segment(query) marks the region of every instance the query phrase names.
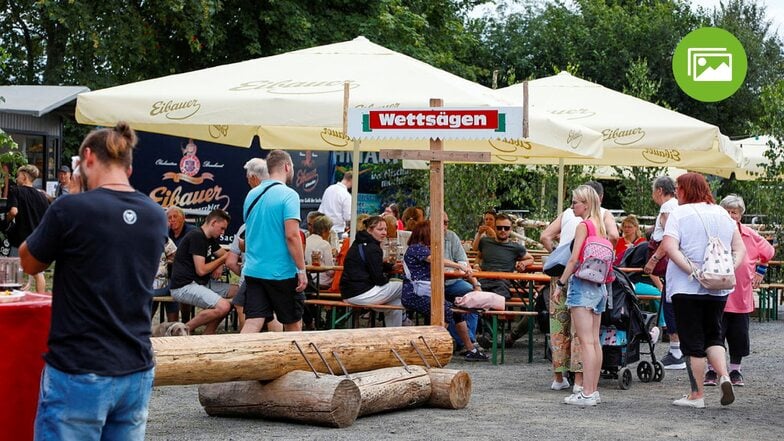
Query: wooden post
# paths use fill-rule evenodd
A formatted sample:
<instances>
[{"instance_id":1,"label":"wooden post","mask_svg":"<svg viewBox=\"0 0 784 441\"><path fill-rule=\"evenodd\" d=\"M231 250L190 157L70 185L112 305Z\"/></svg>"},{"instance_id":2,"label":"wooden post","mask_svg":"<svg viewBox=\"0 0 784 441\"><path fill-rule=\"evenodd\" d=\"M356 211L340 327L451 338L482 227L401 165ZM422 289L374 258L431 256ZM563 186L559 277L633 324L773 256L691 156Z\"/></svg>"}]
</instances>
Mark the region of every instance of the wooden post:
<instances>
[{"instance_id":1,"label":"wooden post","mask_svg":"<svg viewBox=\"0 0 784 441\"><path fill-rule=\"evenodd\" d=\"M430 365L446 365L452 357L452 340L445 328L438 326L417 327L375 328L325 331L188 336L151 339L156 362L155 385L178 385L212 383L243 380L272 380L294 370L310 370L308 362L319 372L329 372L315 348L323 355L333 372L342 373L340 365L333 354L334 351L348 372L353 373L401 365L399 361L392 352L393 348L408 365L424 365L412 343L425 355ZM424 340L434 353L436 360L425 345ZM307 358L306 360L300 352L300 348Z\"/></svg>"},{"instance_id":2,"label":"wooden post","mask_svg":"<svg viewBox=\"0 0 784 441\"><path fill-rule=\"evenodd\" d=\"M443 256L444 231L443 226L444 198L443 161L439 160L430 161L430 196L431 244L431 325L445 326L444 313L444 279ZM443 140L430 138L430 151L443 151ZM435 98L430 100L430 107L443 107L443 100Z\"/></svg>"},{"instance_id":3,"label":"wooden post","mask_svg":"<svg viewBox=\"0 0 784 441\"><path fill-rule=\"evenodd\" d=\"M209 416L244 417L281 419L332 427L347 427L353 424L359 414L361 399L360 390L354 382L347 378L329 375L321 375L318 379L312 372L294 371L266 384L258 381L247 381L200 385L198 391L200 402Z\"/></svg>"}]
</instances>

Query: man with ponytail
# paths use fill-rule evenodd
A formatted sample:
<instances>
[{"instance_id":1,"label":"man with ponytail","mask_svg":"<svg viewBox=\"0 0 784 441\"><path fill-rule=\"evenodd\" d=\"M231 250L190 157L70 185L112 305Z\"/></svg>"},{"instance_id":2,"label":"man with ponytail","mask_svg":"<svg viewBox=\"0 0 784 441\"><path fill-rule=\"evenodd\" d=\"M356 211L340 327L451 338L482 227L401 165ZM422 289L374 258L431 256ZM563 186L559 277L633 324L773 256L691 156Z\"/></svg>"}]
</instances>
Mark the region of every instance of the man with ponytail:
<instances>
[{"instance_id":1,"label":"man with ponytail","mask_svg":"<svg viewBox=\"0 0 784 441\"><path fill-rule=\"evenodd\" d=\"M147 196L134 190L129 183L133 151L137 136L126 123L120 122L117 126L93 131L84 140L79 151L81 177L88 191L55 200L36 229L20 247L20 259L25 272L36 275L57 260L54 272L51 325L35 424L35 439L66 439L91 440L108 439L143 440L154 373L154 363L150 340L151 324L151 288L167 236L167 223L164 211Z\"/></svg>"}]
</instances>

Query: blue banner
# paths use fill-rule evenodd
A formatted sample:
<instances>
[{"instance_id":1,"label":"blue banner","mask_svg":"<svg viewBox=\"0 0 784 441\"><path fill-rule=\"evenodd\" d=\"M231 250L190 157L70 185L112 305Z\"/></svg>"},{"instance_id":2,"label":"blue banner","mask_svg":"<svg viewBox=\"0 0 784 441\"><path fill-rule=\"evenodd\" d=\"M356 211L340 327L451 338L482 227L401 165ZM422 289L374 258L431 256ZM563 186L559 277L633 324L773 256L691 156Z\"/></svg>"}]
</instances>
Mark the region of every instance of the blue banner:
<instances>
[{"instance_id":1,"label":"blue banner","mask_svg":"<svg viewBox=\"0 0 784 441\"><path fill-rule=\"evenodd\" d=\"M148 195L164 208L175 205L183 209L190 219L200 222L209 211L218 208L228 211L232 219L226 232L220 241L229 242L243 221L242 207L249 188L243 166L252 157L266 157L268 151L261 150L256 140L250 148L242 148L172 136L138 132L139 140L134 156L131 184L138 190ZM318 208L323 192L330 183L334 168L329 152L290 151L294 166L294 177L291 186L299 193L301 202L301 217L304 221L307 212Z\"/></svg>"}]
</instances>

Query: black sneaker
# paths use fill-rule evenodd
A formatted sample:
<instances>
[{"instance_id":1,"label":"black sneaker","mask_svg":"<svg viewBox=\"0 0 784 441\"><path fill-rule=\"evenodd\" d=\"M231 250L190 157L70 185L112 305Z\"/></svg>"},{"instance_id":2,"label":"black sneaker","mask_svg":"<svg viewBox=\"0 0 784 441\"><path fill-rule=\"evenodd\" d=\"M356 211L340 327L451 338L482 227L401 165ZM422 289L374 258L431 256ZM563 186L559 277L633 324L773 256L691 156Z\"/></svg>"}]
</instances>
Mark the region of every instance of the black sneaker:
<instances>
[{"instance_id":1,"label":"black sneaker","mask_svg":"<svg viewBox=\"0 0 784 441\"><path fill-rule=\"evenodd\" d=\"M489 357L475 348L474 350L467 353L466 353L465 357L464 357L466 361L488 361Z\"/></svg>"},{"instance_id":2,"label":"black sneaker","mask_svg":"<svg viewBox=\"0 0 784 441\"><path fill-rule=\"evenodd\" d=\"M664 365L664 369L669 370L677 370L686 368L685 361L683 357L675 357L672 353L668 352L661 360L662 364Z\"/></svg>"},{"instance_id":3,"label":"black sneaker","mask_svg":"<svg viewBox=\"0 0 784 441\"><path fill-rule=\"evenodd\" d=\"M704 382L704 386L716 386L717 384L718 379L717 374L716 372L712 370L708 370L705 374Z\"/></svg>"},{"instance_id":4,"label":"black sneaker","mask_svg":"<svg viewBox=\"0 0 784 441\"><path fill-rule=\"evenodd\" d=\"M744 386L744 380L742 374L737 370L732 370L729 375L730 381L731 382L733 386Z\"/></svg>"}]
</instances>

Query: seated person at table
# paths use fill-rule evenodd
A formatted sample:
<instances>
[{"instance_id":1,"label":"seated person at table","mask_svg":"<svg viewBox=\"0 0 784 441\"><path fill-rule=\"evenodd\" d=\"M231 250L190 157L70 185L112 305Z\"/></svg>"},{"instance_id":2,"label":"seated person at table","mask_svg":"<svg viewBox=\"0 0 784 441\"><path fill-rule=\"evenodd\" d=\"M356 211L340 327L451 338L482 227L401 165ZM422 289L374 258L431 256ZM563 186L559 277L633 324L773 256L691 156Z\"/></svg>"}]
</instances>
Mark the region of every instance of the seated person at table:
<instances>
[{"instance_id":1,"label":"seated person at table","mask_svg":"<svg viewBox=\"0 0 784 441\"><path fill-rule=\"evenodd\" d=\"M528 253L524 245L510 241L512 223L509 217L502 213L497 215L495 221L496 237L483 237L478 243L478 259L481 271L504 272L524 271L526 267L534 262L534 258ZM501 279L478 279L483 290L497 293L508 299L511 298L508 281Z\"/></svg>"},{"instance_id":2,"label":"seated person at table","mask_svg":"<svg viewBox=\"0 0 784 441\"><path fill-rule=\"evenodd\" d=\"M312 224L311 235L306 239L305 258L306 265L316 265L313 260L314 253L320 254L319 266L334 266L333 249L328 241L332 227L332 221L329 217L322 215L314 219ZM335 270L331 270L318 274L319 289L327 289L331 286Z\"/></svg>"},{"instance_id":3,"label":"seated person at table","mask_svg":"<svg viewBox=\"0 0 784 441\"><path fill-rule=\"evenodd\" d=\"M347 254L344 263L344 268L340 283L341 295L345 302L358 305L379 304L387 304L401 306L402 281L390 281L387 274L395 269L395 265L383 261L383 253L380 244L386 237L386 225L381 216L371 216L363 221L363 230L356 233L356 237ZM385 323L387 327L398 327L402 325L403 311L398 309L393 311L383 311L385 315Z\"/></svg>"},{"instance_id":4,"label":"seated person at table","mask_svg":"<svg viewBox=\"0 0 784 441\"><path fill-rule=\"evenodd\" d=\"M176 253L172 271L171 286L172 297L178 302L196 306L203 309L195 317L186 323L191 334L200 326L207 325L204 334L214 334L220 321L230 312L231 305L227 299L233 297L237 289L230 289L229 283L212 281L210 276L222 273L224 263L228 256L228 252L220 247L218 239L225 231L231 218L224 210L215 209L207 217L203 225L187 234L180 243Z\"/></svg>"},{"instance_id":5,"label":"seated person at table","mask_svg":"<svg viewBox=\"0 0 784 441\"><path fill-rule=\"evenodd\" d=\"M167 238L164 250L161 256L157 273L153 282L153 296L157 297L170 296L170 289L169 266L173 263L177 248L171 238ZM175 322L179 321L179 305L175 302L161 302L160 307L166 309L167 322ZM153 308L153 313L156 311Z\"/></svg>"},{"instance_id":6,"label":"seated person at table","mask_svg":"<svg viewBox=\"0 0 784 441\"><path fill-rule=\"evenodd\" d=\"M448 214L443 212L444 238L443 257L448 260L456 262L467 269L465 278L446 278L444 291L445 299L451 302L455 301L456 297L462 296L474 290L481 290L479 283L472 275L472 270L468 262L468 258L460 240L456 233L448 228L449 222ZM479 315L475 313L464 314L464 319L468 328L469 336L472 342L476 342L476 333ZM458 332L455 326L449 324L448 329L455 343L455 348L459 351L464 349ZM451 270L447 267L447 271Z\"/></svg>"},{"instance_id":7,"label":"seated person at table","mask_svg":"<svg viewBox=\"0 0 784 441\"><path fill-rule=\"evenodd\" d=\"M403 284L402 303L407 308L429 316L431 309L431 274L430 221L422 221L414 227L404 259L404 269L406 277ZM471 340L463 314L452 312L453 303L444 299L444 307L445 323L449 326L454 325L463 345L467 350L464 358L468 361L487 361L488 357L480 351ZM443 266L466 273L470 270L467 264L462 264L443 258Z\"/></svg>"},{"instance_id":8,"label":"seated person at table","mask_svg":"<svg viewBox=\"0 0 784 441\"><path fill-rule=\"evenodd\" d=\"M182 209L176 206L170 206L167 210L167 218L169 226L169 236L174 242L176 246L178 246L187 233L196 229L198 227L186 223L184 213Z\"/></svg>"}]
</instances>

